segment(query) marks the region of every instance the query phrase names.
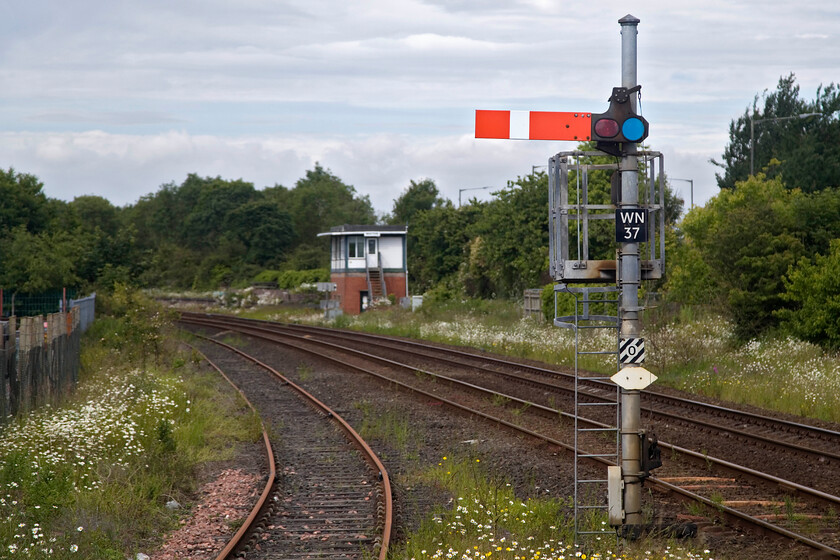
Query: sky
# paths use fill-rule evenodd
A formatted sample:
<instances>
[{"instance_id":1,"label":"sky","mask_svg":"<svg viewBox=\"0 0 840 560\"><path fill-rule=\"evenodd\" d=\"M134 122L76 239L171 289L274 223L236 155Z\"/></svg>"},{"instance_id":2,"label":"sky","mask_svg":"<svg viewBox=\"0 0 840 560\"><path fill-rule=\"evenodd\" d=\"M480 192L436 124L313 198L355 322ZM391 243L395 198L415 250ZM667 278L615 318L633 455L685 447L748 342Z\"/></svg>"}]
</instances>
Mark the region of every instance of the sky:
<instances>
[{"instance_id":1,"label":"sky","mask_svg":"<svg viewBox=\"0 0 840 560\"><path fill-rule=\"evenodd\" d=\"M646 146L664 154L664 167L674 189L689 203L692 183L694 204L701 205L718 192L711 158L720 159L728 140L729 123L743 114L756 96L775 89L780 77L795 74L802 98L813 99L818 86L840 81L840 4L835 0L641 0L636 2L531 0L97 0L9 0L0 21L0 167L38 176L47 196L69 201L81 195L100 195L118 206L128 205L170 183L181 184L188 174L246 180L258 188L280 185L292 188L317 162L370 199L378 214L388 213L412 180L432 179L445 199L488 199L509 181L540 169L554 153L577 149L573 142L474 139L475 109L605 112L612 87L621 86L621 44L619 19L630 13L638 19L638 83L642 85L641 111L651 126Z\"/></svg>"}]
</instances>

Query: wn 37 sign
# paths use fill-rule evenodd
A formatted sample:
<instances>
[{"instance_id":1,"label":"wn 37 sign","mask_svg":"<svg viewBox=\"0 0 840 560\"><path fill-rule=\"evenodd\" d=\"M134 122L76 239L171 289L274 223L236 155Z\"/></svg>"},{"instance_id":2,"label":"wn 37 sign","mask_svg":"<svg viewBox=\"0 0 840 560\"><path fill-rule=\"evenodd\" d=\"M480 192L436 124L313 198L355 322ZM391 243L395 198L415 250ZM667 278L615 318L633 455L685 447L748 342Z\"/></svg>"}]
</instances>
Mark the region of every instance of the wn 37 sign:
<instances>
[{"instance_id":1,"label":"wn 37 sign","mask_svg":"<svg viewBox=\"0 0 840 560\"><path fill-rule=\"evenodd\" d=\"M636 209L616 209L616 243L633 243L646 242L648 239L648 210L634 208Z\"/></svg>"}]
</instances>

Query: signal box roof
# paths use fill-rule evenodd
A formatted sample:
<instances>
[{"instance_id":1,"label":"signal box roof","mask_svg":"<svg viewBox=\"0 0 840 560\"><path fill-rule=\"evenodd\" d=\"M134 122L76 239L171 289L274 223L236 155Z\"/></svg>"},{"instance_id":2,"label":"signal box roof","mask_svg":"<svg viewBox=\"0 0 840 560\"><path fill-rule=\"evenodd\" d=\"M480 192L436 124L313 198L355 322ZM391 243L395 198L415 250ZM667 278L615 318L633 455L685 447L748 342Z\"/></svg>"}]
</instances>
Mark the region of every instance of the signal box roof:
<instances>
[{"instance_id":1,"label":"signal box roof","mask_svg":"<svg viewBox=\"0 0 840 560\"><path fill-rule=\"evenodd\" d=\"M407 231L407 226L389 225L351 225L345 224L338 226L331 227L329 232L323 232L318 234L318 236L338 236L352 234L367 234L390 235L404 235Z\"/></svg>"}]
</instances>

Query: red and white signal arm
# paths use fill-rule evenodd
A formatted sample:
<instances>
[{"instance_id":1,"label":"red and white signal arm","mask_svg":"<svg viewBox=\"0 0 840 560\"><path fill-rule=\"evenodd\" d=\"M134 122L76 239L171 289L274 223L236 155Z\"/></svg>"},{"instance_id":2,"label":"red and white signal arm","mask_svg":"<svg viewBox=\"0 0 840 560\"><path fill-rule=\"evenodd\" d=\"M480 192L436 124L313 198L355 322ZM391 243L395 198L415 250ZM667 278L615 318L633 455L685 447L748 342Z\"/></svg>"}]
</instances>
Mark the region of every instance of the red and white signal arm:
<instances>
[{"instance_id":1,"label":"red and white signal arm","mask_svg":"<svg viewBox=\"0 0 840 560\"><path fill-rule=\"evenodd\" d=\"M508 111L487 110L476 110L475 123L475 138L540 140L583 141L589 141L591 137L591 113L583 112Z\"/></svg>"}]
</instances>

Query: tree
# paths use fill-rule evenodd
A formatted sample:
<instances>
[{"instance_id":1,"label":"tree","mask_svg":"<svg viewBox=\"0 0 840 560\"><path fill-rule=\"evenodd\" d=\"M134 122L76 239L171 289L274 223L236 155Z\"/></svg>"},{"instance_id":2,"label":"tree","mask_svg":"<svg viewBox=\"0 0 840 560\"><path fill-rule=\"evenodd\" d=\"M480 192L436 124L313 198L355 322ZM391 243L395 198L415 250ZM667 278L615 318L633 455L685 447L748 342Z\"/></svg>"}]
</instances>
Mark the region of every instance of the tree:
<instances>
[{"instance_id":1,"label":"tree","mask_svg":"<svg viewBox=\"0 0 840 560\"><path fill-rule=\"evenodd\" d=\"M796 266L791 268L784 280L786 291L783 298L792 304L793 308L778 310L777 315L782 322L783 328L798 338L835 349L840 348L840 239L833 239L827 256L817 255L814 260L802 259Z\"/></svg>"},{"instance_id":2,"label":"tree","mask_svg":"<svg viewBox=\"0 0 840 560\"><path fill-rule=\"evenodd\" d=\"M3 265L0 269L0 286L9 287L23 294L37 294L48 290L66 287L79 287L80 280L76 272L76 267L81 249L77 239L68 232L59 232L53 233L43 232L35 234L29 232L23 224L12 230L11 234L0 242L0 253L3 257Z\"/></svg>"},{"instance_id":3,"label":"tree","mask_svg":"<svg viewBox=\"0 0 840 560\"><path fill-rule=\"evenodd\" d=\"M31 233L38 233L47 228L51 217L48 208L48 200L42 191L43 185L34 175L17 173L11 168L7 170L0 170L0 235L7 234L19 226L23 226Z\"/></svg>"},{"instance_id":4,"label":"tree","mask_svg":"<svg viewBox=\"0 0 840 560\"><path fill-rule=\"evenodd\" d=\"M457 277L459 271L468 258L469 252L470 235L468 230L480 217L485 203L472 204L457 208L448 200L443 204L417 214L415 219L407 233L408 263L410 282L416 292L425 291L439 284L446 284L453 288L458 287L458 293L463 291Z\"/></svg>"},{"instance_id":5,"label":"tree","mask_svg":"<svg viewBox=\"0 0 840 560\"><path fill-rule=\"evenodd\" d=\"M184 217L190 210L180 195L180 187L171 182L160 186L157 192L140 198L134 205L126 208L124 214L124 221L133 225L137 231L138 249L143 250L152 250L166 242L173 242L184 243L183 228Z\"/></svg>"},{"instance_id":6,"label":"tree","mask_svg":"<svg viewBox=\"0 0 840 560\"><path fill-rule=\"evenodd\" d=\"M410 224L418 213L443 205L445 200L439 197L439 192L433 180L427 178L417 182L411 179L410 184L404 192L395 200L391 216L388 221L392 224Z\"/></svg>"},{"instance_id":7,"label":"tree","mask_svg":"<svg viewBox=\"0 0 840 560\"><path fill-rule=\"evenodd\" d=\"M184 217L185 231L184 237L190 247L199 250L212 250L225 231L225 225L227 216L256 197L256 192L252 184L241 180L233 181L226 181L218 177L213 179L204 179L202 187L194 205Z\"/></svg>"},{"instance_id":8,"label":"tree","mask_svg":"<svg viewBox=\"0 0 840 560\"><path fill-rule=\"evenodd\" d=\"M692 305L699 305L720 304L722 291L714 271L706 260L703 250L690 238L684 240L675 235L673 238L666 238L666 252L668 256L667 269L664 286L667 297L671 301Z\"/></svg>"},{"instance_id":9,"label":"tree","mask_svg":"<svg viewBox=\"0 0 840 560\"><path fill-rule=\"evenodd\" d=\"M826 188L825 189L802 196L795 197L792 208L796 221L795 229L799 232L809 258L813 258L817 254L828 254L831 241L840 237L840 188Z\"/></svg>"},{"instance_id":10,"label":"tree","mask_svg":"<svg viewBox=\"0 0 840 560\"><path fill-rule=\"evenodd\" d=\"M267 200L255 200L245 204L227 214L224 225L227 236L240 241L246 248L245 261L264 267L275 266L281 261L292 246L296 238L292 219L288 212L280 208L277 204Z\"/></svg>"},{"instance_id":11,"label":"tree","mask_svg":"<svg viewBox=\"0 0 840 560\"><path fill-rule=\"evenodd\" d=\"M546 282L548 247L548 177L543 171L520 178L495 194L495 199L486 205L481 216L468 230L473 241L465 283L472 283L477 288L474 294L483 297L519 297L524 289L540 286ZM483 284L479 279L487 279Z\"/></svg>"},{"instance_id":12,"label":"tree","mask_svg":"<svg viewBox=\"0 0 840 560\"><path fill-rule=\"evenodd\" d=\"M819 88L812 108L814 112L820 112L822 116L809 119L808 128L809 133L798 139L790 149L790 156L783 161L782 173L790 187L800 188L804 192L813 193L829 187L840 187L840 117L840 87L831 83L826 89Z\"/></svg>"},{"instance_id":13,"label":"tree","mask_svg":"<svg viewBox=\"0 0 840 560\"><path fill-rule=\"evenodd\" d=\"M131 272L137 267L133 261L135 257L134 246L134 229L132 225L128 225L117 230L115 234L111 235L105 232L97 224L92 231L79 227L71 232L66 232L75 238L79 247L76 257L74 269L84 286L91 288L97 285L103 270L109 270L109 276L118 276L123 283L131 283ZM106 284L105 288L112 288Z\"/></svg>"},{"instance_id":14,"label":"tree","mask_svg":"<svg viewBox=\"0 0 840 560\"><path fill-rule=\"evenodd\" d=\"M105 234L111 236L116 236L122 225L119 214L119 210L111 204L111 202L101 196L89 195L76 197L68 206L78 219L81 227L87 231L94 231L97 227Z\"/></svg>"},{"instance_id":15,"label":"tree","mask_svg":"<svg viewBox=\"0 0 840 560\"><path fill-rule=\"evenodd\" d=\"M799 191L788 191L779 178L770 180L761 175L736 184L734 189L722 191L703 208L695 209L684 218L682 226L690 246L692 258L701 258L706 266L696 270L711 271L733 318L738 337L748 339L779 323L774 311L785 307L783 277L789 267L806 254L801 233L798 229L795 209L804 195Z\"/></svg>"},{"instance_id":16,"label":"tree","mask_svg":"<svg viewBox=\"0 0 840 560\"><path fill-rule=\"evenodd\" d=\"M353 187L345 184L336 176L316 162L315 169L306 171L306 176L297 181L295 188L287 191L281 187L275 187L269 195L271 199L284 201L284 206L292 217L295 231L297 235L297 246L288 254L288 259L299 267L305 266L319 268L327 266L329 259L329 244L327 238L317 238L318 233L329 231L331 227L344 224L373 224L377 220L368 196L359 196Z\"/></svg>"},{"instance_id":17,"label":"tree","mask_svg":"<svg viewBox=\"0 0 840 560\"><path fill-rule=\"evenodd\" d=\"M315 169L306 171L306 177L297 181L295 188L288 193L289 203L288 209L294 220L295 230L303 243L312 243L316 241L318 233L329 231L329 227L345 224L374 224L375 214L368 196L359 196L353 187L345 184L336 176L316 163Z\"/></svg>"},{"instance_id":18,"label":"tree","mask_svg":"<svg viewBox=\"0 0 840 560\"><path fill-rule=\"evenodd\" d=\"M737 182L746 180L750 172L751 124L754 134L752 140L755 173L764 170L768 178L783 176L788 188L799 188L805 192L814 192L830 186L840 186L840 122L836 116L840 106L840 89L833 83L826 87L819 86L814 102L800 99L794 74L779 79L776 91L763 93L763 107L759 107L758 95L740 118L731 121L729 131L730 141L724 151L722 162L711 161L724 171L716 177L720 189L733 189ZM797 117L807 113L820 113L823 115L804 118Z\"/></svg>"}]
</instances>

